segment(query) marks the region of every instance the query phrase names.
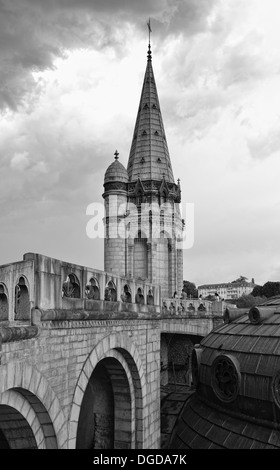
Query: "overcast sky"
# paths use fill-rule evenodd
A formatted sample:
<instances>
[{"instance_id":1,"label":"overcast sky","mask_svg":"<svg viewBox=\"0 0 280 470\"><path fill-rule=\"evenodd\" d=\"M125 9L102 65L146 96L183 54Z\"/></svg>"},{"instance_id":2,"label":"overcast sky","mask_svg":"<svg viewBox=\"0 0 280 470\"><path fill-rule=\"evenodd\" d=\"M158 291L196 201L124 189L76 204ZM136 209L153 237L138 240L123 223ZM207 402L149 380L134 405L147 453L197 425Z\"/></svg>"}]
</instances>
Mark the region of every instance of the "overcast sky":
<instances>
[{"instance_id":1,"label":"overcast sky","mask_svg":"<svg viewBox=\"0 0 280 470\"><path fill-rule=\"evenodd\" d=\"M195 235L193 248L184 251L184 278L199 284L231 281L241 274L262 284L268 280L280 280L280 184L280 53L280 0L0 0L0 156L1 162L0 265L19 260L25 252L31 251L103 270L103 241L87 238L86 227L90 217L86 212L87 206L94 202L102 203L104 173L118 148L121 161L126 167L146 64L147 40L147 19L151 17L153 64L174 176L181 179L182 203L195 203Z\"/></svg>"}]
</instances>

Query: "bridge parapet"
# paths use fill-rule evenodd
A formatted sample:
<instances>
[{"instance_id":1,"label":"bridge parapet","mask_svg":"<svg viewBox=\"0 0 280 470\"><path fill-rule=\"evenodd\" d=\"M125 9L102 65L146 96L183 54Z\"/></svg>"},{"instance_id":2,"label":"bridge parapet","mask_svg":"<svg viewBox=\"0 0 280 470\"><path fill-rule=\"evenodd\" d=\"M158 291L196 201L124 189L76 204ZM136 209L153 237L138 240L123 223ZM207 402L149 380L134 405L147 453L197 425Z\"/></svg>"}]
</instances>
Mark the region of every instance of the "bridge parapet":
<instances>
[{"instance_id":1,"label":"bridge parapet","mask_svg":"<svg viewBox=\"0 0 280 470\"><path fill-rule=\"evenodd\" d=\"M136 279L129 277L121 277L117 275L59 260L38 254L28 253L23 256L23 261L0 266L0 327L21 327L32 324L38 324L43 319L51 321L69 319L75 320L117 318L123 317L134 318L141 318L158 317L160 313L160 287L140 279ZM20 334L26 337L26 332ZM16 337L15 332L11 337Z\"/></svg>"},{"instance_id":2,"label":"bridge parapet","mask_svg":"<svg viewBox=\"0 0 280 470\"><path fill-rule=\"evenodd\" d=\"M163 298L161 305L161 316L164 318L193 318L222 317L225 310L226 306L225 302L221 301L212 301L196 299L175 299Z\"/></svg>"}]
</instances>

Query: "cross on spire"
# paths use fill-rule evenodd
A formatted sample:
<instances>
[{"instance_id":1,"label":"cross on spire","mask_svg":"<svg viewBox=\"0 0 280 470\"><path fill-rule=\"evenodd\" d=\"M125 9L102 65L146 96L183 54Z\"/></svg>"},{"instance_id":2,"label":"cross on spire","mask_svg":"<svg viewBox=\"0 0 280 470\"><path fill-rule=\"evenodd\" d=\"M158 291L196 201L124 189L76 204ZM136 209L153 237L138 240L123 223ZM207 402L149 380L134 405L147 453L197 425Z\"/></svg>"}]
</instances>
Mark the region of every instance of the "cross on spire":
<instances>
[{"instance_id":1,"label":"cross on spire","mask_svg":"<svg viewBox=\"0 0 280 470\"><path fill-rule=\"evenodd\" d=\"M150 62L151 58L151 52L150 37L151 31L152 33L150 22L150 17L148 23L147 21L148 31L149 37L148 52L148 59Z\"/></svg>"},{"instance_id":2,"label":"cross on spire","mask_svg":"<svg viewBox=\"0 0 280 470\"><path fill-rule=\"evenodd\" d=\"M150 44L150 33L152 32L150 24L150 17L149 20L147 23L149 34L149 46Z\"/></svg>"},{"instance_id":3,"label":"cross on spire","mask_svg":"<svg viewBox=\"0 0 280 470\"><path fill-rule=\"evenodd\" d=\"M119 157L118 156L119 154L117 150L116 150L114 154L115 155L115 159L116 161Z\"/></svg>"}]
</instances>

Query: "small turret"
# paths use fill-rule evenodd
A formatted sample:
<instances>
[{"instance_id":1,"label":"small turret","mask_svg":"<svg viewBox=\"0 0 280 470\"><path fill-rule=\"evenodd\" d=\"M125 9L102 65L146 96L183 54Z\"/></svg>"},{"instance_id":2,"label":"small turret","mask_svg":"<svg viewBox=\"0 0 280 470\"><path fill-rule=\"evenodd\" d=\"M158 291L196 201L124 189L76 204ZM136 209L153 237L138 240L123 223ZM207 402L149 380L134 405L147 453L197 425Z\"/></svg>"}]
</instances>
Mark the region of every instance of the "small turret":
<instances>
[{"instance_id":1,"label":"small turret","mask_svg":"<svg viewBox=\"0 0 280 470\"><path fill-rule=\"evenodd\" d=\"M105 229L104 258L104 267L105 271L114 273L120 275L126 275L125 255L126 251L126 246L123 219L126 213L127 201L127 190L128 176L126 168L119 162L119 154L116 149L114 161L110 164L105 173L104 180L104 190L103 197L105 201L105 217L104 221Z\"/></svg>"},{"instance_id":2,"label":"small turret","mask_svg":"<svg viewBox=\"0 0 280 470\"><path fill-rule=\"evenodd\" d=\"M117 150L116 150L114 156L115 154L115 160L110 164L105 173L104 180L104 186L109 183L116 182L128 183L128 174L126 169L119 161L119 154Z\"/></svg>"}]
</instances>

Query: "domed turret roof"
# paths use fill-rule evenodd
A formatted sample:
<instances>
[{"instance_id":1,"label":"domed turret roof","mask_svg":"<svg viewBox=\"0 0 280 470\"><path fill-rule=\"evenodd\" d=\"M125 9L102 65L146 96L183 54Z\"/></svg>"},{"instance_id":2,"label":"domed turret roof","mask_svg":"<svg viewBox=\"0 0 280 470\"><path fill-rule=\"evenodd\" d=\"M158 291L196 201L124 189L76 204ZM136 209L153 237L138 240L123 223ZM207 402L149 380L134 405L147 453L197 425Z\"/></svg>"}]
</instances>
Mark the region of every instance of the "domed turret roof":
<instances>
[{"instance_id":1,"label":"domed turret roof","mask_svg":"<svg viewBox=\"0 0 280 470\"><path fill-rule=\"evenodd\" d=\"M116 150L115 155L115 160L110 164L105 173L104 181L104 185L105 184L109 182L122 182L127 183L128 181L128 174L126 169L118 160L118 153Z\"/></svg>"},{"instance_id":2,"label":"domed turret roof","mask_svg":"<svg viewBox=\"0 0 280 470\"><path fill-rule=\"evenodd\" d=\"M244 309L233 309L224 316L225 323L211 332L194 349L192 359L192 373L196 391L187 402L175 428L171 444L171 448L175 449L179 446L186 448L280 448L280 298L276 297L257 307L253 307L244 313Z\"/></svg>"}]
</instances>

